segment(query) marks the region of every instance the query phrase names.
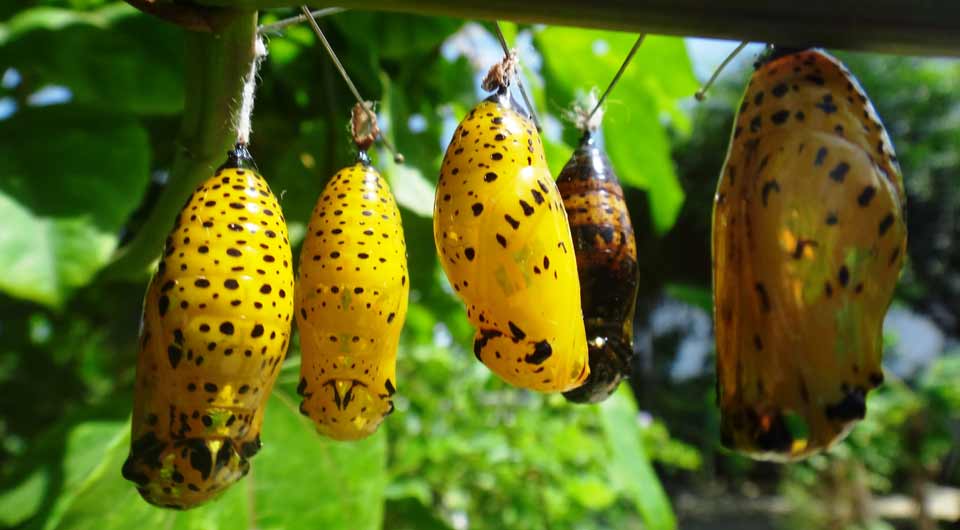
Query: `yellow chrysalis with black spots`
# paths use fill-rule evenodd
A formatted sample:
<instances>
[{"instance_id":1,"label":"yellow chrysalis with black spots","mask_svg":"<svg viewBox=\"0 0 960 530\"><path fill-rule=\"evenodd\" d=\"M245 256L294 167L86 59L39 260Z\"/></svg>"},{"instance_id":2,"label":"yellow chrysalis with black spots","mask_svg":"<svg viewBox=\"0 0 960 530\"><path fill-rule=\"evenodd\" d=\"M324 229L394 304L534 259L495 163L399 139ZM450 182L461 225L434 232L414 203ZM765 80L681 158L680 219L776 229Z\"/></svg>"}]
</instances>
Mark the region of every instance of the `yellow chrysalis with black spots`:
<instances>
[{"instance_id":1,"label":"yellow chrysalis with black spots","mask_svg":"<svg viewBox=\"0 0 960 530\"><path fill-rule=\"evenodd\" d=\"M260 449L260 430L266 399L270 393L288 345L293 307L293 278L290 247L283 213L267 184L257 172L246 147L238 145L215 175L201 184L186 203L166 241L165 251L145 297L141 332L141 347L137 364L130 453L122 469L123 477L134 482L145 500L159 506L180 509L192 508L217 496L249 471L249 459Z\"/></svg>"},{"instance_id":2,"label":"yellow chrysalis with black spots","mask_svg":"<svg viewBox=\"0 0 960 530\"><path fill-rule=\"evenodd\" d=\"M303 398L300 411L312 419L321 433L338 440L354 440L370 435L393 409L392 396L396 390L396 362L399 337L407 312L409 289L406 249L399 210L386 182L370 164L362 150L359 162L338 172L327 184L313 212L301 253L296 308L302 353L301 376L298 392Z\"/></svg>"},{"instance_id":3,"label":"yellow chrysalis with black spots","mask_svg":"<svg viewBox=\"0 0 960 530\"><path fill-rule=\"evenodd\" d=\"M731 144L716 193L713 220L713 258L718 386L724 444L759 459L794 460L826 448L844 437L856 421L865 416L867 392L881 383L882 325L906 252L905 197L902 177L889 137L861 86L841 63L821 50L775 50L754 72L735 121Z\"/></svg>"},{"instance_id":4,"label":"yellow chrysalis with black spots","mask_svg":"<svg viewBox=\"0 0 960 530\"><path fill-rule=\"evenodd\" d=\"M437 188L434 215L434 235L442 267L452 287L466 305L468 318L477 329L474 341L475 356L506 381L514 385L543 392L566 391L581 385L589 373L584 325L580 304L580 290L572 239L563 203L546 163L540 137L530 120L515 110L504 88L475 107L460 123L446 151Z\"/></svg>"}]
</instances>

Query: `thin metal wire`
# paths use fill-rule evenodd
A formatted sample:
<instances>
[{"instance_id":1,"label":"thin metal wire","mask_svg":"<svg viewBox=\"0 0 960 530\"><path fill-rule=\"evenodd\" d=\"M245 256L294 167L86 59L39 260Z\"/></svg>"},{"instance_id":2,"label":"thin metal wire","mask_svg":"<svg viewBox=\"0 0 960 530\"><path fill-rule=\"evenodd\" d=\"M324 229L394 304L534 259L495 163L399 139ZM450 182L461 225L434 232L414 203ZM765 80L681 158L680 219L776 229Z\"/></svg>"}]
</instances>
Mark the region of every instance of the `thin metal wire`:
<instances>
[{"instance_id":1,"label":"thin metal wire","mask_svg":"<svg viewBox=\"0 0 960 530\"><path fill-rule=\"evenodd\" d=\"M311 15L309 9L305 6L301 6L301 10L309 23L313 31L321 42L356 100L368 113L376 123L376 115L374 111L368 107L366 102L361 96L349 75L346 71L335 52L316 21ZM396 163L402 163L404 159L403 155L398 152L382 133L379 136L384 145L392 152Z\"/></svg>"},{"instance_id":2,"label":"thin metal wire","mask_svg":"<svg viewBox=\"0 0 960 530\"><path fill-rule=\"evenodd\" d=\"M519 62L515 74L520 92L525 104L530 112L531 118L538 132L542 132L542 127L531 101L526 91L519 72ZM511 51L507 43L498 21L494 22L497 35L504 52L508 56L510 55Z\"/></svg>"},{"instance_id":3,"label":"thin metal wire","mask_svg":"<svg viewBox=\"0 0 960 530\"><path fill-rule=\"evenodd\" d=\"M260 25L258 28L258 33L263 34L279 33L288 26L298 24L306 21L308 18L304 13L296 16L280 20L270 24ZM310 16L315 19L321 18L347 11L347 8L333 7L315 10L311 12Z\"/></svg>"},{"instance_id":4,"label":"thin metal wire","mask_svg":"<svg viewBox=\"0 0 960 530\"><path fill-rule=\"evenodd\" d=\"M706 96L706 91L710 88L717 78L722 70L746 47L749 41L742 41L722 62L713 73L706 83L695 93L695 98L699 101L703 101Z\"/></svg>"},{"instance_id":5,"label":"thin metal wire","mask_svg":"<svg viewBox=\"0 0 960 530\"><path fill-rule=\"evenodd\" d=\"M605 100L611 92L620 79L646 37L646 34L639 34L636 41L624 60L622 64L605 91L599 99L594 107L583 122L588 124L595 114L601 107Z\"/></svg>"}]
</instances>

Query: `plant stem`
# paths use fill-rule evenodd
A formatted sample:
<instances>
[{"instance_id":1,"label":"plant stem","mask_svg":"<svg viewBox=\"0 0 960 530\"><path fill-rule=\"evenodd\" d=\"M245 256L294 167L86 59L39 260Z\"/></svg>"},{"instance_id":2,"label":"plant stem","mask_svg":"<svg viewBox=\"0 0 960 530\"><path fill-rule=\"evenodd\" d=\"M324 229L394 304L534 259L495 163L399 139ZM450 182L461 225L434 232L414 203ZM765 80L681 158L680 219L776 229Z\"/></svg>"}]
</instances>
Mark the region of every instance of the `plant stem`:
<instances>
[{"instance_id":1,"label":"plant stem","mask_svg":"<svg viewBox=\"0 0 960 530\"><path fill-rule=\"evenodd\" d=\"M160 254L165 237L173 225L175 217L194 189L202 180L209 178L221 163L236 137L231 125L236 103L239 101L244 77L249 69L254 53L253 45L257 18L255 12L245 12L240 14L218 33L185 32L185 103L181 126L176 142L178 148L168 181L143 226L130 243L118 251L113 261L100 273L103 279L139 279L148 273L149 266Z\"/></svg>"}]
</instances>

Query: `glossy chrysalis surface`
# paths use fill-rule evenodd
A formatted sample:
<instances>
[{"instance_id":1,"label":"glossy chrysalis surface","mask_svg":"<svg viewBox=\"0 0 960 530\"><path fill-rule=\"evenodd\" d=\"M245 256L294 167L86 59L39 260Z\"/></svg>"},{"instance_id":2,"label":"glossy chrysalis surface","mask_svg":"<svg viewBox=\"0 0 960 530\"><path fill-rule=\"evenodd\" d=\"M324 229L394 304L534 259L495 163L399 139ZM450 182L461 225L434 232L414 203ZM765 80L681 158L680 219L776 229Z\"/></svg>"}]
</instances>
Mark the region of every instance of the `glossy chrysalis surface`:
<instances>
[{"instance_id":1,"label":"glossy chrysalis surface","mask_svg":"<svg viewBox=\"0 0 960 530\"><path fill-rule=\"evenodd\" d=\"M581 385L589 373L588 359L574 247L563 203L546 163L540 137L530 119L517 111L503 89L478 105L460 122L446 151L437 188L434 215L434 235L442 266L453 289L467 306L467 316L475 327L474 354L501 378L514 385L543 392L566 391Z\"/></svg>"},{"instance_id":2,"label":"glossy chrysalis surface","mask_svg":"<svg viewBox=\"0 0 960 530\"><path fill-rule=\"evenodd\" d=\"M718 387L724 445L761 459L793 460L826 448L843 437L866 412L866 394L882 382L882 321L890 302L906 252L905 198L903 182L891 142L865 92L841 63L821 50L777 51L757 68L747 88L735 121L730 147L716 193L713 222L713 254Z\"/></svg>"},{"instance_id":3,"label":"glossy chrysalis surface","mask_svg":"<svg viewBox=\"0 0 960 530\"><path fill-rule=\"evenodd\" d=\"M122 470L124 477L134 482L144 499L159 506L186 510L213 498L249 472L249 459L260 449L260 429L265 406L288 346L293 308L293 278L290 247L283 214L268 185L258 173L245 147L238 146L212 177L201 184L186 203L166 241L164 254L148 289L144 305L135 387L131 450Z\"/></svg>"},{"instance_id":4,"label":"glossy chrysalis surface","mask_svg":"<svg viewBox=\"0 0 960 530\"><path fill-rule=\"evenodd\" d=\"M603 401L616 389L622 378L629 375L633 341L633 320L638 288L638 271L636 244L632 225L619 181L608 159L591 132L586 132L573 155L559 175L557 182L570 224L579 274L582 307L589 351L590 374L583 385L564 394L569 401L589 403Z\"/></svg>"},{"instance_id":5,"label":"glossy chrysalis surface","mask_svg":"<svg viewBox=\"0 0 960 530\"><path fill-rule=\"evenodd\" d=\"M393 411L392 397L396 389L396 366L398 342L407 311L409 290L406 249L399 211L389 186L361 152L361 161L340 171L328 182L313 212L301 253L296 309L302 350L301 381L297 391L304 397L300 410L314 421L320 432L334 439L347 440L362 438L373 433L386 415Z\"/></svg>"}]
</instances>

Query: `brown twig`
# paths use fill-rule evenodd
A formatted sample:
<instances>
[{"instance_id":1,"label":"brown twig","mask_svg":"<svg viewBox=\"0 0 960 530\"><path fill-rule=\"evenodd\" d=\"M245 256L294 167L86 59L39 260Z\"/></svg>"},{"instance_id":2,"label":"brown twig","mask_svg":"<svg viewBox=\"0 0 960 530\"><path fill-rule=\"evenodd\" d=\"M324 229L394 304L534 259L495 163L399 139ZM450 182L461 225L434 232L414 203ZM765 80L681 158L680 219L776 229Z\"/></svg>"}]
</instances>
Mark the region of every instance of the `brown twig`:
<instances>
[{"instance_id":1,"label":"brown twig","mask_svg":"<svg viewBox=\"0 0 960 530\"><path fill-rule=\"evenodd\" d=\"M191 4L183 4L161 3L154 0L125 0L128 4L143 12L179 26L191 31L206 32L217 32L230 24L241 11L236 9L219 7L210 7Z\"/></svg>"}]
</instances>

